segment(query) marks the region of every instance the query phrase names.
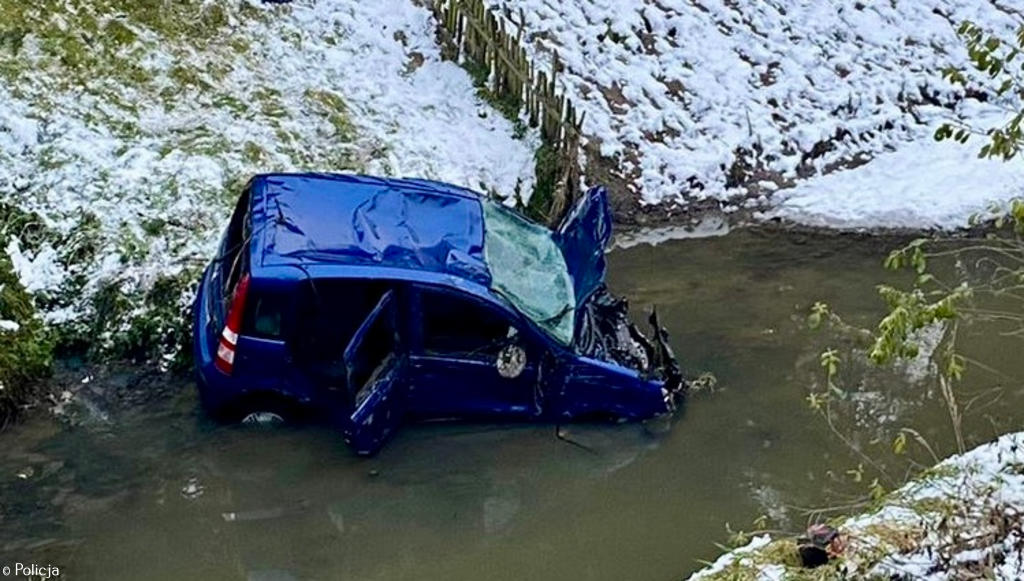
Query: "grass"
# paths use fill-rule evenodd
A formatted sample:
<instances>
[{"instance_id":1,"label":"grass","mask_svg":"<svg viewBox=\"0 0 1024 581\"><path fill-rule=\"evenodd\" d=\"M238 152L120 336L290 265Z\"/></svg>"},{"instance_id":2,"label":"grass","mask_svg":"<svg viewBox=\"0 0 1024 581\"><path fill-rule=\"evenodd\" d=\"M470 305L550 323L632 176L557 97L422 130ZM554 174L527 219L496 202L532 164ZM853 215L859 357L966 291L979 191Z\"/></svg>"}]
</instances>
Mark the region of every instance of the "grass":
<instances>
[{"instance_id":1,"label":"grass","mask_svg":"<svg viewBox=\"0 0 1024 581\"><path fill-rule=\"evenodd\" d=\"M0 319L18 323L18 331L0 333L0 423L31 399L55 357L83 355L93 360L125 359L181 368L189 366L188 313L194 283L243 185L254 172L300 170L360 171L365 159L354 145L360 138L342 94L304 82L293 92L294 79L277 75L261 50L266 31L302 43L302 35L286 15L291 7L187 0L42 0L35 2L0 1L0 89L19 102L0 104L38 127L38 141L24 151L0 149L0 236L3 246L13 235L26 257L52 251L62 276L55 284L30 294L21 286L6 253L0 252ZM12 188L11 176L33 176L24 187ZM50 314L68 311L71 318L48 323ZM138 158L143 162L126 172Z\"/></svg>"},{"instance_id":2,"label":"grass","mask_svg":"<svg viewBox=\"0 0 1024 581\"><path fill-rule=\"evenodd\" d=\"M518 210L531 219L540 223L547 224L552 220L550 215L555 194L555 189L562 172L561 160L552 144L543 142L534 154L535 168L535 178L534 189L527 204L518 206ZM513 123L513 134L517 139L525 136L527 127L519 115L523 103L515 94L498 95L488 87L489 67L465 57L459 65L469 74L477 91L477 95Z\"/></svg>"},{"instance_id":3,"label":"grass","mask_svg":"<svg viewBox=\"0 0 1024 581\"><path fill-rule=\"evenodd\" d=\"M976 482L955 466L943 465L925 471L911 482L909 487L890 493L863 514L868 515L885 508L898 510L885 516L851 520L837 517L836 527L845 535L845 550L841 556L818 568L806 569L800 565L796 541L791 538L779 538L751 551L737 554L729 564L715 573L701 577L702 581L749 581L760 579L766 567L781 568L783 578L801 581L836 581L853 578L884 579L889 577L869 574L877 567L901 555L921 555L926 552L941 572L953 577L964 574L973 579L970 562L961 563L951 558L965 549L979 548L973 542L984 537L998 550L998 542L1020 526L1019 516L1009 517L1005 506L992 500L996 498L996 485L983 479ZM916 485L933 485L940 480L946 481L947 493L921 493ZM1008 464L1005 470L1014 471L1016 465ZM910 510L912 517L890 515L903 515Z\"/></svg>"},{"instance_id":4,"label":"grass","mask_svg":"<svg viewBox=\"0 0 1024 581\"><path fill-rule=\"evenodd\" d=\"M524 102L516 95L511 93L499 94L489 88L488 81L490 71L489 67L470 58L464 58L459 64L469 75L476 90L477 96L489 104L513 124L513 137L520 139L526 135L527 127L519 115Z\"/></svg>"},{"instance_id":5,"label":"grass","mask_svg":"<svg viewBox=\"0 0 1024 581\"><path fill-rule=\"evenodd\" d=\"M535 153L535 181L534 190L527 205L520 210L530 218L541 223L548 223L550 218L550 211L554 201L555 191L562 169L559 156L553 147L544 142Z\"/></svg>"},{"instance_id":6,"label":"grass","mask_svg":"<svg viewBox=\"0 0 1024 581\"><path fill-rule=\"evenodd\" d=\"M14 273L10 258L4 253L0 253L0 320L12 321L18 325L17 331L0 330L0 428L15 418L22 406L34 398L41 381L49 374L52 359L53 337L38 317L31 297L25 290Z\"/></svg>"},{"instance_id":7,"label":"grass","mask_svg":"<svg viewBox=\"0 0 1024 581\"><path fill-rule=\"evenodd\" d=\"M348 109L342 97L333 91L308 89L304 96L318 114L324 117L334 129L335 135L340 141L347 142L352 141L355 137L355 129L350 120Z\"/></svg>"}]
</instances>

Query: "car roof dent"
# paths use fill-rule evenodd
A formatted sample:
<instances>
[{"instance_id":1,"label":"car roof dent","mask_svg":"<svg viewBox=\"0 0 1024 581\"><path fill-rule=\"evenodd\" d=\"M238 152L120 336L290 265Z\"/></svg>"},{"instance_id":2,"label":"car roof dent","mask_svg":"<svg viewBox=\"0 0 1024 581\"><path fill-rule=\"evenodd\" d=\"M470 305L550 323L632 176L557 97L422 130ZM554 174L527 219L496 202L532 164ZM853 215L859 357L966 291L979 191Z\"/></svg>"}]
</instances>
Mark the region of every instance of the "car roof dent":
<instances>
[{"instance_id":1,"label":"car roof dent","mask_svg":"<svg viewBox=\"0 0 1024 581\"><path fill-rule=\"evenodd\" d=\"M491 278L483 259L483 230L480 203L476 197L454 187L423 180L391 180L359 176L300 174L296 175L269 175L256 178L253 190L253 229L261 234L255 253L261 266L300 264L372 265L451 274L488 286Z\"/></svg>"},{"instance_id":2,"label":"car roof dent","mask_svg":"<svg viewBox=\"0 0 1024 581\"><path fill-rule=\"evenodd\" d=\"M541 225L532 222L470 190L423 179L391 179L341 174L267 174L254 177L250 184L250 262L253 276L276 277L289 270L287 277L382 278L416 281L467 290L516 310L561 345L572 345L579 291L574 288L574 270L567 263L563 240ZM597 271L587 268L589 274L603 275L603 261ZM577 240L573 249L579 251L585 240Z\"/></svg>"}]
</instances>

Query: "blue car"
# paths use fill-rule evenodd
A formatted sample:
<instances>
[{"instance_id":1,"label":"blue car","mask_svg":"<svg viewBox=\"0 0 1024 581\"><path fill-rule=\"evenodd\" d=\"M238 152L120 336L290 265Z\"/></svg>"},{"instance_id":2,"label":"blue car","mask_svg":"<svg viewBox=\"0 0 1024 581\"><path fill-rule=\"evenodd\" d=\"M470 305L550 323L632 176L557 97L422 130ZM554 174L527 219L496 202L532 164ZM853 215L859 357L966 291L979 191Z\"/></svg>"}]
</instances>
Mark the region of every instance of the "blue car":
<instances>
[{"instance_id":1,"label":"blue car","mask_svg":"<svg viewBox=\"0 0 1024 581\"><path fill-rule=\"evenodd\" d=\"M594 187L578 201L559 228L552 231L471 190L433 181L318 174L275 174L253 177L239 199L217 253L204 272L194 305L194 351L201 402L213 415L230 421L269 422L317 416L340 425L348 443L358 454L375 454L401 424L415 419L639 420L672 413L685 383L654 312L650 340L628 320L626 302L610 295L603 282L611 225L606 190Z\"/></svg>"}]
</instances>

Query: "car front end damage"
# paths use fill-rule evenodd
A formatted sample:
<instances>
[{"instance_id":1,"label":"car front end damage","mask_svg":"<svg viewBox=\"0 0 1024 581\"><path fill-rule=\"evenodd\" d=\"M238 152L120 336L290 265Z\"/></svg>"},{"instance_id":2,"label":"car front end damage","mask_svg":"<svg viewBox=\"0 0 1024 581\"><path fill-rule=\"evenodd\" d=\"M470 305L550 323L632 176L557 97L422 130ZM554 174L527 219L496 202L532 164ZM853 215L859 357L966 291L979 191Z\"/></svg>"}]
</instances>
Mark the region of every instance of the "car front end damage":
<instances>
[{"instance_id":1,"label":"car front end damage","mask_svg":"<svg viewBox=\"0 0 1024 581\"><path fill-rule=\"evenodd\" d=\"M614 297L603 284L579 308L579 316L574 347L579 354L623 367L637 372L642 380L660 382L668 412L674 411L684 395L687 385L677 360L668 341L668 332L660 323L656 309L652 310L648 320L652 328L652 336L648 337L628 317L628 301L624 298Z\"/></svg>"}]
</instances>

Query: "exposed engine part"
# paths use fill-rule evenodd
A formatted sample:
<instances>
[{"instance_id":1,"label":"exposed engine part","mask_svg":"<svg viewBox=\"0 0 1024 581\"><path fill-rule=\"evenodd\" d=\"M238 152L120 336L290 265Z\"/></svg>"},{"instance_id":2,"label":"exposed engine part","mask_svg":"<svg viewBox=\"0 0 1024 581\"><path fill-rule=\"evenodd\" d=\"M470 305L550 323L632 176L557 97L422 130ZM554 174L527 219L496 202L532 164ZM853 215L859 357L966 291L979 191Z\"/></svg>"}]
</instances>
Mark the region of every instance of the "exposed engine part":
<instances>
[{"instance_id":1,"label":"exposed engine part","mask_svg":"<svg viewBox=\"0 0 1024 581\"><path fill-rule=\"evenodd\" d=\"M654 331L654 340L649 339L628 318L628 301L624 298L616 298L603 284L581 307L581 325L575 345L578 351L582 354L635 369L645 377L664 380L666 389L672 393L678 391L683 383L679 367L668 341L667 331L660 326L655 310L649 319Z\"/></svg>"}]
</instances>

